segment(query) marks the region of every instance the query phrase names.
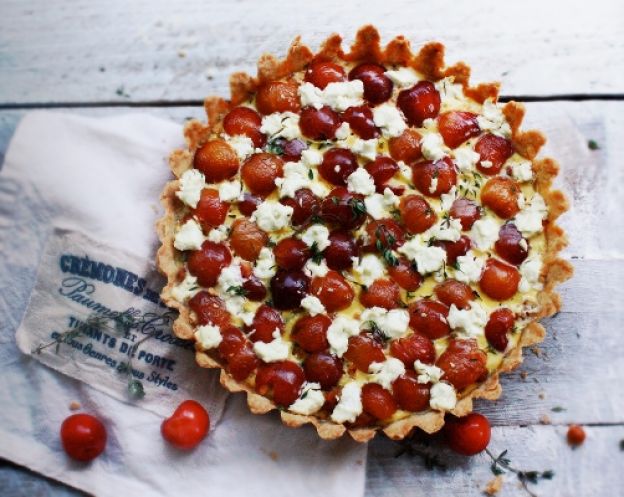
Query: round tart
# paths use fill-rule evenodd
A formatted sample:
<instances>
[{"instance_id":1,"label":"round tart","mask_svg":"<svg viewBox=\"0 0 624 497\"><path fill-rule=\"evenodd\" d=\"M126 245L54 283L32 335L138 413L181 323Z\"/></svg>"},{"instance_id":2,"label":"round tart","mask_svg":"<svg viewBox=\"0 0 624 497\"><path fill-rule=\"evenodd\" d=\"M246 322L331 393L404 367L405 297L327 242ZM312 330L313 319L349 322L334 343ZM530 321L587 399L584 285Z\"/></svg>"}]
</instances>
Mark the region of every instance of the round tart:
<instances>
[{"instance_id":1,"label":"round tart","mask_svg":"<svg viewBox=\"0 0 624 497\"><path fill-rule=\"evenodd\" d=\"M221 368L221 383L231 391L246 391L251 412L264 413L279 407L283 422L290 427L312 422L322 438L337 438L347 431L357 441L367 441L380 429L393 439L403 438L416 426L430 433L441 429L446 411L459 416L470 412L473 398L496 399L501 393L497 374L511 370L521 362L522 347L542 341L546 330L536 321L557 311L561 302L553 287L571 275L571 266L556 255L567 243L555 220L567 207L563 194L550 188L559 166L551 159L534 159L546 139L537 131L520 131L525 108L516 102L498 104L498 83L469 86L469 69L463 62L446 68L441 43L428 43L414 55L406 38L396 37L384 48L374 26L361 28L349 52L343 52L339 35L330 36L316 55L297 38L283 61L267 54L260 59L256 78L240 73L231 77L231 100L213 97L205 100L207 124L192 120L184 127L188 149L174 151L169 162L176 179L166 185L162 198L167 213L158 226L161 242L157 263L169 280L161 295L166 304L180 311L174 329L179 338L195 340L197 362L203 367Z\"/></svg>"}]
</instances>

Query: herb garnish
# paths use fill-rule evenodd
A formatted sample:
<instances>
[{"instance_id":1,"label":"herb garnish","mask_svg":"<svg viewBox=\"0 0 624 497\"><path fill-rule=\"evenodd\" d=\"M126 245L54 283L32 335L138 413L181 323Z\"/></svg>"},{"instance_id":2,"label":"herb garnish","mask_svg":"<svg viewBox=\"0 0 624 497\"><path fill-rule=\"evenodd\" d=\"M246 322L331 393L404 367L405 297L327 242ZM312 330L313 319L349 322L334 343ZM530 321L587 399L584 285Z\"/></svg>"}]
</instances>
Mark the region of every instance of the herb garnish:
<instances>
[{"instance_id":1,"label":"herb garnish","mask_svg":"<svg viewBox=\"0 0 624 497\"><path fill-rule=\"evenodd\" d=\"M595 140L591 139L588 142L588 148L593 151L600 149L599 145Z\"/></svg>"},{"instance_id":2,"label":"herb garnish","mask_svg":"<svg viewBox=\"0 0 624 497\"><path fill-rule=\"evenodd\" d=\"M511 462L507 455L508 450L505 450L496 457L486 448L484 452L493 460L490 468L493 474L498 476L508 471L514 473L518 478L522 486L531 497L537 497L537 495L528 488L528 483L537 484L542 479L551 480L554 476L553 470L537 471L534 470L528 471L519 470L511 466Z\"/></svg>"},{"instance_id":3,"label":"herb garnish","mask_svg":"<svg viewBox=\"0 0 624 497\"><path fill-rule=\"evenodd\" d=\"M396 238L388 230L384 225L379 225L376 229L375 234L376 238L375 247L381 253L383 258L388 265L394 267L398 266L399 262L397 256L393 253L392 248L396 242ZM385 243L381 240L385 237Z\"/></svg>"},{"instance_id":4,"label":"herb garnish","mask_svg":"<svg viewBox=\"0 0 624 497\"><path fill-rule=\"evenodd\" d=\"M322 251L319 250L318 243L315 241L310 247L311 259L312 259L314 263L319 264L323 261L323 256Z\"/></svg>"},{"instance_id":5,"label":"herb garnish","mask_svg":"<svg viewBox=\"0 0 624 497\"><path fill-rule=\"evenodd\" d=\"M266 151L277 155L282 155L284 154L283 143L283 139L279 138L275 138L275 139L269 141L266 146Z\"/></svg>"},{"instance_id":6,"label":"herb garnish","mask_svg":"<svg viewBox=\"0 0 624 497\"><path fill-rule=\"evenodd\" d=\"M243 296L243 297L247 295L247 290L245 289L241 286L231 286L227 288L227 292L237 296Z\"/></svg>"},{"instance_id":7,"label":"herb garnish","mask_svg":"<svg viewBox=\"0 0 624 497\"><path fill-rule=\"evenodd\" d=\"M447 467L445 463L441 461L438 455L433 452L426 441L420 441L415 439L415 433L409 437L399 442L400 447L395 456L395 458L399 457L403 455L414 456L421 457L426 469L431 470L437 468L445 471Z\"/></svg>"},{"instance_id":8,"label":"herb garnish","mask_svg":"<svg viewBox=\"0 0 624 497\"><path fill-rule=\"evenodd\" d=\"M367 211L365 206L364 201L358 198L351 198L348 202L353 212L353 219L366 215Z\"/></svg>"}]
</instances>

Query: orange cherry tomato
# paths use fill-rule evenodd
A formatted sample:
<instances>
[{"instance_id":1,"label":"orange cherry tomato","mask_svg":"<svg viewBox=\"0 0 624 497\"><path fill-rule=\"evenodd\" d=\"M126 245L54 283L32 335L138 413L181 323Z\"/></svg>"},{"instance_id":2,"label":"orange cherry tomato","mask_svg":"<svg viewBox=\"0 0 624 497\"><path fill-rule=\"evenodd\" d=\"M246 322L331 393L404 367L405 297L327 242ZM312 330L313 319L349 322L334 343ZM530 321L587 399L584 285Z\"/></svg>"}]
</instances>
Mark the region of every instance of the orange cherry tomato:
<instances>
[{"instance_id":1,"label":"orange cherry tomato","mask_svg":"<svg viewBox=\"0 0 624 497\"><path fill-rule=\"evenodd\" d=\"M83 413L78 413L70 416L63 421L60 432L61 441L64 449L68 456L75 460L87 462L92 460L99 456L104 450L106 445L107 437L106 429L100 420L91 415Z\"/></svg>"},{"instance_id":2,"label":"orange cherry tomato","mask_svg":"<svg viewBox=\"0 0 624 497\"><path fill-rule=\"evenodd\" d=\"M258 110L261 114L266 115L278 112L299 112L300 106L298 91L298 84L293 82L272 81L264 84L259 88L256 94L256 105Z\"/></svg>"},{"instance_id":3,"label":"orange cherry tomato","mask_svg":"<svg viewBox=\"0 0 624 497\"><path fill-rule=\"evenodd\" d=\"M586 438L586 434L583 428L579 425L571 425L568 429L567 436L567 440L570 445L574 446L578 446L582 444Z\"/></svg>"},{"instance_id":4,"label":"orange cherry tomato","mask_svg":"<svg viewBox=\"0 0 624 497\"><path fill-rule=\"evenodd\" d=\"M434 211L426 200L422 196L416 195L409 195L401 198L399 206L399 209L403 223L409 232L413 234L421 233L429 229L435 224L437 217Z\"/></svg>"},{"instance_id":5,"label":"orange cherry tomato","mask_svg":"<svg viewBox=\"0 0 624 497\"><path fill-rule=\"evenodd\" d=\"M484 379L487 375L487 357L486 353L479 349L476 340L472 339L452 339L447 348L437 360L436 365L444 371L443 379L449 382L458 390L462 390L466 387Z\"/></svg>"},{"instance_id":6,"label":"orange cherry tomato","mask_svg":"<svg viewBox=\"0 0 624 497\"><path fill-rule=\"evenodd\" d=\"M521 277L519 271L514 267L496 259L490 258L486 263L479 282L480 287L483 292L491 298L499 301L503 301L512 298L517 291Z\"/></svg>"},{"instance_id":7,"label":"orange cherry tomato","mask_svg":"<svg viewBox=\"0 0 624 497\"><path fill-rule=\"evenodd\" d=\"M400 289L397 283L389 279L377 279L365 290L363 289L359 297L360 301L364 307L370 308L375 307L379 307L387 309L393 309L398 307L401 302L400 295Z\"/></svg>"},{"instance_id":8,"label":"orange cherry tomato","mask_svg":"<svg viewBox=\"0 0 624 497\"><path fill-rule=\"evenodd\" d=\"M239 160L233 148L223 140L219 139L215 139L207 142L196 151L194 159L194 167L199 170L205 175L206 181L216 183L234 176L237 172L239 167Z\"/></svg>"},{"instance_id":9,"label":"orange cherry tomato","mask_svg":"<svg viewBox=\"0 0 624 497\"><path fill-rule=\"evenodd\" d=\"M230 236L230 244L235 253L247 261L255 261L261 250L266 244L269 236L263 231L253 222L246 219L237 219L232 226Z\"/></svg>"},{"instance_id":10,"label":"orange cherry tomato","mask_svg":"<svg viewBox=\"0 0 624 497\"><path fill-rule=\"evenodd\" d=\"M517 182L511 178L495 177L488 180L481 190L481 203L485 206L490 208L499 216L505 219L511 218L519 212L520 208L518 204L518 196L522 192Z\"/></svg>"},{"instance_id":11,"label":"orange cherry tomato","mask_svg":"<svg viewBox=\"0 0 624 497\"><path fill-rule=\"evenodd\" d=\"M460 454L468 456L474 455L481 452L486 449L491 437L491 428L488 419L483 415L476 413L471 413L464 417L460 418L451 417L447 419L444 429L448 444L452 450Z\"/></svg>"},{"instance_id":12,"label":"orange cherry tomato","mask_svg":"<svg viewBox=\"0 0 624 497\"><path fill-rule=\"evenodd\" d=\"M172 416L164 420L161 426L161 433L164 439L172 445L181 450L190 450L197 446L206 436L209 430L210 424L209 414L203 406L194 400L186 400L179 405L172 415Z\"/></svg>"},{"instance_id":13,"label":"orange cherry tomato","mask_svg":"<svg viewBox=\"0 0 624 497\"><path fill-rule=\"evenodd\" d=\"M453 279L448 279L436 285L434 289L435 294L438 299L449 307L454 304L458 309L467 309L470 307L470 303L474 298L473 292L469 285L466 284Z\"/></svg>"},{"instance_id":14,"label":"orange cherry tomato","mask_svg":"<svg viewBox=\"0 0 624 497\"><path fill-rule=\"evenodd\" d=\"M402 134L397 137L391 138L388 143L390 155L394 159L398 161L402 161L408 164L415 162L422 157L420 142L421 136L418 132L408 127Z\"/></svg>"}]
</instances>

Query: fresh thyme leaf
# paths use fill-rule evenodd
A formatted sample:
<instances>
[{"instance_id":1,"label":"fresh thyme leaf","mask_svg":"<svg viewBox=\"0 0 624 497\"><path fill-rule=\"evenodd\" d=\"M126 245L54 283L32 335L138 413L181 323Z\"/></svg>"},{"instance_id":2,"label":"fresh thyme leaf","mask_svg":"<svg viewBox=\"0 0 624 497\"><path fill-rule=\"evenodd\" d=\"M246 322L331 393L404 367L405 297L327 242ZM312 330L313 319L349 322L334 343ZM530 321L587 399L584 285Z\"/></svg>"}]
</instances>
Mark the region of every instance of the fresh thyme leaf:
<instances>
[{"instance_id":1,"label":"fresh thyme leaf","mask_svg":"<svg viewBox=\"0 0 624 497\"><path fill-rule=\"evenodd\" d=\"M600 149L599 145L595 140L591 139L588 142L588 148L593 151L596 150Z\"/></svg>"},{"instance_id":2,"label":"fresh thyme leaf","mask_svg":"<svg viewBox=\"0 0 624 497\"><path fill-rule=\"evenodd\" d=\"M227 292L237 296L246 296L247 292L242 286L230 286L227 290Z\"/></svg>"},{"instance_id":3,"label":"fresh thyme leaf","mask_svg":"<svg viewBox=\"0 0 624 497\"><path fill-rule=\"evenodd\" d=\"M333 196L332 195L331 200L334 205L338 205L340 201L340 200L337 196Z\"/></svg>"},{"instance_id":4,"label":"fresh thyme leaf","mask_svg":"<svg viewBox=\"0 0 624 497\"><path fill-rule=\"evenodd\" d=\"M556 406L551 409L552 412L562 412L567 410L564 407L560 406Z\"/></svg>"},{"instance_id":5,"label":"fresh thyme leaf","mask_svg":"<svg viewBox=\"0 0 624 497\"><path fill-rule=\"evenodd\" d=\"M322 251L319 250L317 242L313 242L312 246L310 247L311 257L314 263L319 264L322 262L323 256Z\"/></svg>"},{"instance_id":6,"label":"fresh thyme leaf","mask_svg":"<svg viewBox=\"0 0 624 497\"><path fill-rule=\"evenodd\" d=\"M272 140L271 140L267 143L266 147L266 151L277 155L283 155L284 153L283 144L284 140L281 138L277 138Z\"/></svg>"},{"instance_id":7,"label":"fresh thyme leaf","mask_svg":"<svg viewBox=\"0 0 624 497\"><path fill-rule=\"evenodd\" d=\"M309 390L305 390L303 394L302 394L300 398L303 399L305 399L307 396L309 392Z\"/></svg>"},{"instance_id":8,"label":"fresh thyme leaf","mask_svg":"<svg viewBox=\"0 0 624 497\"><path fill-rule=\"evenodd\" d=\"M354 219L358 217L366 215L367 211L365 206L364 201L358 198L353 198L349 200L349 203L353 212L353 217Z\"/></svg>"},{"instance_id":9,"label":"fresh thyme leaf","mask_svg":"<svg viewBox=\"0 0 624 497\"><path fill-rule=\"evenodd\" d=\"M314 178L314 174L311 168L310 170L309 168L308 173L308 178L311 180L315 179Z\"/></svg>"}]
</instances>

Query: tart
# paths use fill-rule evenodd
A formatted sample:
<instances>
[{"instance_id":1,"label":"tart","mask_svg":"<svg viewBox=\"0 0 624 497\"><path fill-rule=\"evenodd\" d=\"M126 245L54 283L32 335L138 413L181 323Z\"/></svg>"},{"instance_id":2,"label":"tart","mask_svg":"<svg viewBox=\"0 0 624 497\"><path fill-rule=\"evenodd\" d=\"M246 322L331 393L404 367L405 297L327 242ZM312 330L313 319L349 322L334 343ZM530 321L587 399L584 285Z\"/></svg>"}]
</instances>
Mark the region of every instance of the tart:
<instances>
[{"instance_id":1,"label":"tart","mask_svg":"<svg viewBox=\"0 0 624 497\"><path fill-rule=\"evenodd\" d=\"M206 98L207 123L192 121L185 126L186 149L173 151L169 162L176 179L167 184L161 197L166 213L157 226L161 241L157 264L168 280L162 292L163 302L180 312L173 329L179 338L194 340L198 365L221 370L221 383L232 392L246 391L250 411L260 414L278 408L287 427L312 423L322 438L334 439L348 432L357 441L367 441L380 429L393 439L403 438L417 426L430 434L442 428L446 412L461 416L471 411L473 398L495 399L502 393L497 377L522 362L522 347L542 341L546 331L537 321L558 311L561 302L553 287L571 276L571 266L557 255L567 242L556 220L568 207L563 193L550 188L559 166L551 159L535 159L545 140L540 131L520 131L525 108L516 102L497 103L498 83L469 85L470 68L461 62L446 68L441 43L427 43L414 55L406 38L399 36L383 48L374 26L361 27L349 52L342 51L340 35L330 35L316 55L297 38L282 61L270 55L260 57L257 77L239 73L231 77L231 99Z\"/></svg>"}]
</instances>

